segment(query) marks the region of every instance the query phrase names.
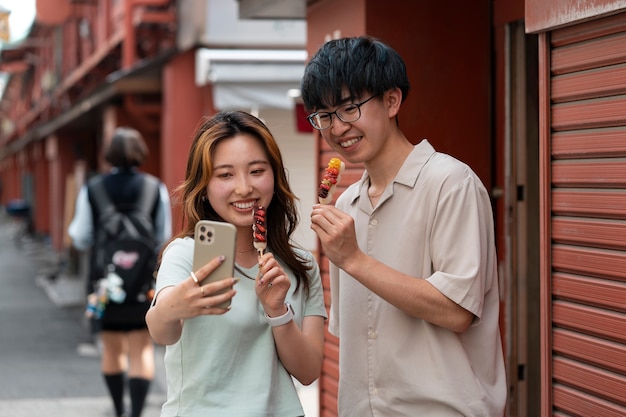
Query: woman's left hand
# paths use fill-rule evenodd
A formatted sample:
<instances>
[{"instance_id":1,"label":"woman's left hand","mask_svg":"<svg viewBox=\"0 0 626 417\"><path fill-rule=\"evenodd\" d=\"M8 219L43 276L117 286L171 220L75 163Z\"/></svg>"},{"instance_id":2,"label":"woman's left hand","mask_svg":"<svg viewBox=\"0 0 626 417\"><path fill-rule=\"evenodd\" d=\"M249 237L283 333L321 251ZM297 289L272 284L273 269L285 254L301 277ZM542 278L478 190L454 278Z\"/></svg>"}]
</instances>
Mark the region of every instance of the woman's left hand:
<instances>
[{"instance_id":1,"label":"woman's left hand","mask_svg":"<svg viewBox=\"0 0 626 417\"><path fill-rule=\"evenodd\" d=\"M266 313L271 317L279 316L285 313L285 299L288 291L291 285L289 278L285 272L274 257L272 253L267 252L259 257L259 274L256 280L256 293Z\"/></svg>"}]
</instances>

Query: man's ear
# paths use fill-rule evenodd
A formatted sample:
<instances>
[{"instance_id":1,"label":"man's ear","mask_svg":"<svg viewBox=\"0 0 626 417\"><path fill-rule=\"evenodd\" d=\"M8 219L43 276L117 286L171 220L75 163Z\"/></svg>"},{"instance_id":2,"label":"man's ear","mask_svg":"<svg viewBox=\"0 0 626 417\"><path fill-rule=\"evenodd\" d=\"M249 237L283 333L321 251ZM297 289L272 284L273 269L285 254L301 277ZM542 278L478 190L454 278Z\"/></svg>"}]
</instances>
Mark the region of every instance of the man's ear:
<instances>
[{"instance_id":1,"label":"man's ear","mask_svg":"<svg viewBox=\"0 0 626 417\"><path fill-rule=\"evenodd\" d=\"M402 91L398 88L394 88L385 92L384 97L384 102L388 109L389 118L395 118L399 112L402 101Z\"/></svg>"}]
</instances>

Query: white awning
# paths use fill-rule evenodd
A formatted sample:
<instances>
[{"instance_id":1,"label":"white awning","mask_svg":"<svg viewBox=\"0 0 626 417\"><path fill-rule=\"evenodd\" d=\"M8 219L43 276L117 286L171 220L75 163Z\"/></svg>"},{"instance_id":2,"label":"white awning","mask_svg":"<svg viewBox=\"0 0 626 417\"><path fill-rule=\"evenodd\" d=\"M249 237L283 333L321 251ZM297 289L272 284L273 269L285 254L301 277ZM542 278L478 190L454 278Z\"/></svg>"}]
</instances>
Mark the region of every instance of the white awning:
<instances>
[{"instance_id":1,"label":"white awning","mask_svg":"<svg viewBox=\"0 0 626 417\"><path fill-rule=\"evenodd\" d=\"M214 97L214 106L221 110L237 108L276 108L289 109L293 108L293 101L288 94L288 90L299 89L307 55L305 50L251 50L217 49L199 48L196 53L196 85L201 86L208 84L213 84Z\"/></svg>"}]
</instances>

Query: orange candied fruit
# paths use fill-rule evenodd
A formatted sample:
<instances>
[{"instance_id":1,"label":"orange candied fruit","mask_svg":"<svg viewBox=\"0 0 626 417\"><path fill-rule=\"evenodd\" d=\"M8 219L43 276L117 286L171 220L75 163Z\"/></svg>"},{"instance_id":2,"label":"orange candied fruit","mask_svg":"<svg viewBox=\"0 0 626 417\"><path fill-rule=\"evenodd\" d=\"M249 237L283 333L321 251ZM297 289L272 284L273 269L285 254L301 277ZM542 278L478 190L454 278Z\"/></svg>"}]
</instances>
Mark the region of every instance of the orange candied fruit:
<instances>
[{"instance_id":1,"label":"orange candied fruit","mask_svg":"<svg viewBox=\"0 0 626 417\"><path fill-rule=\"evenodd\" d=\"M331 158L328 164L328 168L334 168L338 170L340 169L342 161L339 159L334 157L332 158Z\"/></svg>"}]
</instances>

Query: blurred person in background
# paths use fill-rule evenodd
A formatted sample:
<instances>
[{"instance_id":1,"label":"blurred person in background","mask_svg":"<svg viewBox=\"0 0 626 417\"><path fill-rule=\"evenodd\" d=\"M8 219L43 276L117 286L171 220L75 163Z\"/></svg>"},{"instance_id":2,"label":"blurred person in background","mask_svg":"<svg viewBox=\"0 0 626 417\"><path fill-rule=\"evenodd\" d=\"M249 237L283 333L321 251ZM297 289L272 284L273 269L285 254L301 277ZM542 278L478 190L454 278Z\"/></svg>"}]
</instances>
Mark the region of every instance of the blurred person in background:
<instances>
[{"instance_id":1,"label":"blurred person in background","mask_svg":"<svg viewBox=\"0 0 626 417\"><path fill-rule=\"evenodd\" d=\"M159 247L171 237L171 213L169 193L164 183L149 174L140 172L139 167L148 156L148 149L142 136L137 130L126 127L117 127L104 151L105 159L112 167L110 171L92 178L81 188L77 197L75 214L68 231L77 250L91 250L90 274L87 285L90 305L102 315L98 322L102 347L101 370L113 403L116 417L137 417L141 415L155 370L154 346L147 329L145 315L150 305L157 254ZM122 302L106 301L100 304L101 298L109 295L102 287L103 279L110 277L101 265L99 244L105 235L102 225L108 208L102 206L102 193L106 194L105 199L114 206L117 212L135 211L140 204L146 204L152 236L148 236L152 245L152 260L142 270L139 277L142 281L141 290L134 297L126 297ZM125 412L124 399L126 381L130 392L131 414Z\"/></svg>"}]
</instances>

